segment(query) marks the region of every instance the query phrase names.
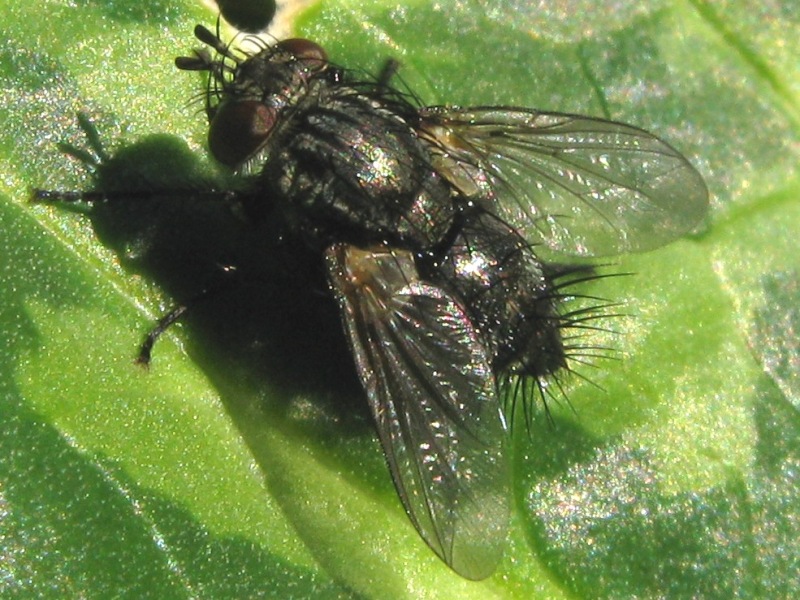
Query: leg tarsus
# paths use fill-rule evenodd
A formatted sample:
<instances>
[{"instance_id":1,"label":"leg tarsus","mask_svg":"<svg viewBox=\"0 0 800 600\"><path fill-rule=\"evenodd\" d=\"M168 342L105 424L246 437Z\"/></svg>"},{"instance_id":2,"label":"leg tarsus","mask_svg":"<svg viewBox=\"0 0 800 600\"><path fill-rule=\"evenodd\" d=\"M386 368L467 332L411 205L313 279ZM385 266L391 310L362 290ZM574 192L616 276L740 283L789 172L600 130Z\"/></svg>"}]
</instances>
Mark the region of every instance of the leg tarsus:
<instances>
[{"instance_id":1,"label":"leg tarsus","mask_svg":"<svg viewBox=\"0 0 800 600\"><path fill-rule=\"evenodd\" d=\"M171 310L159 320L155 327L150 330L141 346L138 354L135 363L146 367L150 365L152 349L157 340L168 328L182 317L187 311L190 305L178 305Z\"/></svg>"},{"instance_id":2,"label":"leg tarsus","mask_svg":"<svg viewBox=\"0 0 800 600\"><path fill-rule=\"evenodd\" d=\"M107 194L97 191L67 191L45 190L36 188L31 191L30 201L36 203L57 203L61 202L70 203L77 203L82 202L93 203L106 199Z\"/></svg>"},{"instance_id":3,"label":"leg tarsus","mask_svg":"<svg viewBox=\"0 0 800 600\"><path fill-rule=\"evenodd\" d=\"M400 62L390 57L384 64L378 76L377 81L378 86L384 88L390 87L390 81L397 73L400 67Z\"/></svg>"},{"instance_id":4,"label":"leg tarsus","mask_svg":"<svg viewBox=\"0 0 800 600\"><path fill-rule=\"evenodd\" d=\"M152 350L156 342L169 327L182 318L189 309L194 307L199 303L217 295L232 288L238 281L233 282L227 278L218 280L214 285L204 289L184 304L177 305L159 319L158 323L149 331L134 362L147 368L151 361ZM224 276L230 277L237 274L236 267L226 266L221 269Z\"/></svg>"}]
</instances>

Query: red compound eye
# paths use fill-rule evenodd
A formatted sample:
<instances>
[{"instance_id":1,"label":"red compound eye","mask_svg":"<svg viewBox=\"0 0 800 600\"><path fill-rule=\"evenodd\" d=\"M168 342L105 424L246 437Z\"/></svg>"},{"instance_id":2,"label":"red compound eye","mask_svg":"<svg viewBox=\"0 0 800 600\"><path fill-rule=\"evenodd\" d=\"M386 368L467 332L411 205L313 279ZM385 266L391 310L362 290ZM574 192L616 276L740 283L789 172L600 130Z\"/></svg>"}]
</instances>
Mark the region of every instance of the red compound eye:
<instances>
[{"instance_id":1,"label":"red compound eye","mask_svg":"<svg viewBox=\"0 0 800 600\"><path fill-rule=\"evenodd\" d=\"M294 55L298 61L302 62L311 70L315 71L324 68L327 63L327 55L323 48L317 44L309 40L301 38L292 38L278 42L277 47Z\"/></svg>"},{"instance_id":2,"label":"red compound eye","mask_svg":"<svg viewBox=\"0 0 800 600\"><path fill-rule=\"evenodd\" d=\"M218 108L210 125L209 134L209 147L214 157L220 162L230 167L238 167L257 151L268 139L276 120L275 110L257 101L240 101L223 104Z\"/></svg>"}]
</instances>

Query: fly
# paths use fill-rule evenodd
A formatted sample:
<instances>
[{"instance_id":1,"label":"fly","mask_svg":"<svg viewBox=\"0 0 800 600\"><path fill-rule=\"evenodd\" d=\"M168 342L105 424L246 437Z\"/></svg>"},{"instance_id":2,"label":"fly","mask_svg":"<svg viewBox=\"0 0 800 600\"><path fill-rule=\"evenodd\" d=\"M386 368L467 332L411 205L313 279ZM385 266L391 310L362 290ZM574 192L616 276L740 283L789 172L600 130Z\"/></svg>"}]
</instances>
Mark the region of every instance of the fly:
<instances>
[{"instance_id":1,"label":"fly","mask_svg":"<svg viewBox=\"0 0 800 600\"><path fill-rule=\"evenodd\" d=\"M262 203L285 230L318 254L327 276L399 497L417 531L438 556L460 575L475 580L491 575L503 555L510 512L510 470L505 448L508 428L502 397L511 385L539 385L567 366L571 351L562 332L592 317L563 310L564 288L593 273L573 259L648 250L670 242L692 230L708 212L707 192L701 176L676 149L643 129L602 119L515 107L419 106L413 97L389 85L392 69L372 81L329 62L324 49L307 39L289 39L271 45L251 36L252 49L235 48L199 24L194 35L208 47L175 61L178 69L209 72L205 97L210 153L246 181L246 201Z\"/></svg>"}]
</instances>

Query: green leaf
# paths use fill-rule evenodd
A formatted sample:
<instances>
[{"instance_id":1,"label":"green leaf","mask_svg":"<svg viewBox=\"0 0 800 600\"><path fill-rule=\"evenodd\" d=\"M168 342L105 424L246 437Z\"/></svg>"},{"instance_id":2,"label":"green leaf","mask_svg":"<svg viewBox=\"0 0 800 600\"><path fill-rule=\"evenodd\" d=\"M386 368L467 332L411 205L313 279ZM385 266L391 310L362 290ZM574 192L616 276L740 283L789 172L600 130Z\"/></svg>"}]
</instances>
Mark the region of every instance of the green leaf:
<instances>
[{"instance_id":1,"label":"green leaf","mask_svg":"<svg viewBox=\"0 0 800 600\"><path fill-rule=\"evenodd\" d=\"M790 0L754 9L746 3L621 3L338 2L278 13L286 27L325 46L334 62L375 72L390 55L401 61L400 77L427 103L523 105L614 118L656 131L687 155L706 177L713 203L705 230L653 253L617 258L607 271L635 273L594 282L583 291L623 303L627 318L608 319L616 334L594 332L587 343L616 347L621 360L601 360L565 383L573 410L552 404L553 427L543 418L515 430L515 511L507 555L494 577L478 583L463 581L436 558L418 537L397 499L348 357L342 353L338 321L313 291L267 281L216 294L160 340L149 371L132 364L143 335L170 306L213 284L214 260L270 262L269 243L227 213L193 216L192 205L135 203L101 207L88 216L76 208L29 203L30 188L88 189L93 183L84 166L56 146L88 147L76 114L87 113L111 159L101 171L105 184L123 188L143 185L208 187L223 178L206 158L204 118L189 101L201 90L201 78L175 70L172 59L196 46L191 27L216 18L198 3L185 1L65 0L42 3L7 3L0 8L1 179L0 196L0 592L3 597L526 597L792 597L800 591L800 442L800 280L798 230L800 223L800 20Z\"/></svg>"}]
</instances>

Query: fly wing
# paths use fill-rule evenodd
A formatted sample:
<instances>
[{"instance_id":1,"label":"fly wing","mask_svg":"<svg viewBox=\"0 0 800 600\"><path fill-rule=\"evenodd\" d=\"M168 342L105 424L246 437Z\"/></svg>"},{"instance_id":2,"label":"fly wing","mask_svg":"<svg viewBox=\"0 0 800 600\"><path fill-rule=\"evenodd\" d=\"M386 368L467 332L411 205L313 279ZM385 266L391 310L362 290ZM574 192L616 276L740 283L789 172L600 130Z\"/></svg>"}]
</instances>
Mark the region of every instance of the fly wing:
<instances>
[{"instance_id":1,"label":"fly wing","mask_svg":"<svg viewBox=\"0 0 800 600\"><path fill-rule=\"evenodd\" d=\"M420 110L419 134L434 146L434 165L462 194L490 199L490 209L528 239L560 254L595 256L648 250L667 243L695 228L708 211L708 192L700 175L678 151L652 134L632 126L601 119L527 109L498 107L468 108L431 107Z\"/></svg>"},{"instance_id":2,"label":"fly wing","mask_svg":"<svg viewBox=\"0 0 800 600\"><path fill-rule=\"evenodd\" d=\"M506 539L509 510L509 471L504 452L506 430L487 351L459 303L442 289L420 281L410 253L385 249L365 250L337 244L325 252L329 279L337 297L359 374L367 395L397 491L413 524L431 548L458 573L473 580L490 576L501 557Z\"/></svg>"}]
</instances>

